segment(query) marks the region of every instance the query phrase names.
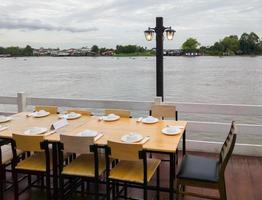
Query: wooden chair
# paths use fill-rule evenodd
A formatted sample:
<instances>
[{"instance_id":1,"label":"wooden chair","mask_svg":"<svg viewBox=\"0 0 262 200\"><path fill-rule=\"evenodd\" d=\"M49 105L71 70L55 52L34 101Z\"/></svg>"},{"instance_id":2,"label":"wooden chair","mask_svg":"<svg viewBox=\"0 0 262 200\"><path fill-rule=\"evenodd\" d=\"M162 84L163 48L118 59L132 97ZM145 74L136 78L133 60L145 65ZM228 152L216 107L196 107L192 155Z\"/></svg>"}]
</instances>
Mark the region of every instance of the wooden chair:
<instances>
[{"instance_id":1,"label":"wooden chair","mask_svg":"<svg viewBox=\"0 0 262 200\"><path fill-rule=\"evenodd\" d=\"M157 104L152 106L150 111L150 115L157 118L161 119L172 118L176 120L178 120L178 114L175 106L162 103L162 104L157 105Z\"/></svg>"},{"instance_id":2,"label":"wooden chair","mask_svg":"<svg viewBox=\"0 0 262 200\"><path fill-rule=\"evenodd\" d=\"M50 155L47 141L44 141L44 136L33 136L13 134L12 148L13 154L12 168L15 198L15 200L19 200L19 195L32 186L31 179L31 175L35 175L39 177L46 177L47 200L51 198L50 177L51 172L52 168ZM19 189L18 177L18 173L28 174L28 186L24 190L20 192ZM26 152L33 152L35 153L21 161L17 155L17 148Z\"/></svg>"},{"instance_id":3,"label":"wooden chair","mask_svg":"<svg viewBox=\"0 0 262 200\"><path fill-rule=\"evenodd\" d=\"M35 107L35 111L45 110L46 111L50 113L51 114L58 114L58 107L56 106L48 106L40 105L36 105Z\"/></svg>"},{"instance_id":4,"label":"wooden chair","mask_svg":"<svg viewBox=\"0 0 262 200\"><path fill-rule=\"evenodd\" d=\"M218 199L225 200L227 199L224 173L228 162L232 154L236 140L235 128L235 124L233 121L228 135L221 149L220 155L218 160L211 159L199 156L187 155L184 156L180 169L177 176L177 200L179 199L180 194L184 195L188 195L200 197L210 199ZM185 191L185 186L201 187L215 189L219 190L219 194L220 198L212 196L207 196ZM183 191L180 189L183 188Z\"/></svg>"},{"instance_id":5,"label":"wooden chair","mask_svg":"<svg viewBox=\"0 0 262 200\"><path fill-rule=\"evenodd\" d=\"M131 112L127 110L117 109L106 109L105 111L105 115L114 114L124 118L130 118L131 116Z\"/></svg>"},{"instance_id":6,"label":"wooden chair","mask_svg":"<svg viewBox=\"0 0 262 200\"><path fill-rule=\"evenodd\" d=\"M9 140L0 139L0 200L3 200L4 196L4 192L10 190L13 186L13 182L10 181L6 179L6 175L7 173L11 173L12 171L10 168L13 157L12 150L11 141ZM21 151L19 149L17 153L19 157L19 159L24 159L26 154ZM20 178L19 181L22 181L23 179L24 178Z\"/></svg>"},{"instance_id":7,"label":"wooden chair","mask_svg":"<svg viewBox=\"0 0 262 200\"><path fill-rule=\"evenodd\" d=\"M72 112L82 114L80 115L88 116L92 116L93 115L92 112L86 110L74 109L70 109L65 111L67 113L68 113Z\"/></svg>"},{"instance_id":8,"label":"wooden chair","mask_svg":"<svg viewBox=\"0 0 262 200\"><path fill-rule=\"evenodd\" d=\"M145 151L143 151L143 144L131 144L121 143L110 141L108 141L108 146L106 149L106 166L107 171L106 175L107 179L107 199L110 200L111 192L110 185L114 186L113 187L113 199L117 199L120 195L120 194L115 195L115 185L119 185L120 183L124 183L124 198L127 199L127 188L132 186L133 187L143 188L143 199L146 200L147 196L148 184L156 172L157 174L157 188L159 188L159 166L161 161L157 159L148 159ZM116 163L110 167L110 159L117 159ZM157 199L159 199L159 190L157 193Z\"/></svg>"},{"instance_id":9,"label":"wooden chair","mask_svg":"<svg viewBox=\"0 0 262 200\"><path fill-rule=\"evenodd\" d=\"M64 199L67 195L68 191L71 192L72 188L76 190L79 184L84 184L85 181L90 182L95 182L95 191L94 193L95 199L99 199L100 194L99 191L99 180L100 176L104 173L106 168L105 165L105 158L102 154L98 156L97 148L94 144L94 137L83 137L67 135L61 135L60 137L61 141L59 149L60 155L59 153L60 161L60 178L61 198ZM65 152L77 154L78 156L71 162L67 165L63 167L63 155ZM72 180L76 178L80 178L80 183L69 186L69 190L66 191L64 180L67 179Z\"/></svg>"},{"instance_id":10,"label":"wooden chair","mask_svg":"<svg viewBox=\"0 0 262 200\"><path fill-rule=\"evenodd\" d=\"M175 106L174 105L170 105L162 103L160 104L156 104L152 106L150 111L149 114L149 115L159 119L163 119L170 118L177 120L178 120L178 113ZM176 158L175 163L178 164L178 149L176 152ZM161 161L170 161L167 159L161 159ZM152 157L151 153L150 156L151 157Z\"/></svg>"},{"instance_id":11,"label":"wooden chair","mask_svg":"<svg viewBox=\"0 0 262 200\"><path fill-rule=\"evenodd\" d=\"M9 166L13 157L12 154L12 150L10 145L8 141L2 140L0 140L0 200L3 200L4 198L4 190L5 192L8 188L5 187L6 179L6 170L7 166Z\"/></svg>"}]
</instances>

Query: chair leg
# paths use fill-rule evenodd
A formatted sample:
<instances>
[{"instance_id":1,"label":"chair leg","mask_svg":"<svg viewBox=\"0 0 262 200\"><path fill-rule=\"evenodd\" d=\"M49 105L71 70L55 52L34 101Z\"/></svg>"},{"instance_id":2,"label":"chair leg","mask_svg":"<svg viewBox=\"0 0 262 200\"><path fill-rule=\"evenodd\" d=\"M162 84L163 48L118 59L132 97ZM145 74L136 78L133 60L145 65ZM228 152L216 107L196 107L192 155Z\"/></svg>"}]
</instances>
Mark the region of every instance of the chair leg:
<instances>
[{"instance_id":1,"label":"chair leg","mask_svg":"<svg viewBox=\"0 0 262 200\"><path fill-rule=\"evenodd\" d=\"M147 185L144 185L143 193L143 197L145 197L142 199L147 200L148 199L147 196L148 195L147 192Z\"/></svg>"},{"instance_id":2,"label":"chair leg","mask_svg":"<svg viewBox=\"0 0 262 200\"><path fill-rule=\"evenodd\" d=\"M106 181L106 199L109 200L110 200L110 194L111 196L110 187L110 182L107 178Z\"/></svg>"},{"instance_id":3,"label":"chair leg","mask_svg":"<svg viewBox=\"0 0 262 200\"><path fill-rule=\"evenodd\" d=\"M225 181L224 179L222 180L221 181L219 188L220 199L223 200L227 200L226 188Z\"/></svg>"},{"instance_id":4,"label":"chair leg","mask_svg":"<svg viewBox=\"0 0 262 200\"><path fill-rule=\"evenodd\" d=\"M30 188L31 184L31 175L28 175L28 185Z\"/></svg>"},{"instance_id":5,"label":"chair leg","mask_svg":"<svg viewBox=\"0 0 262 200\"><path fill-rule=\"evenodd\" d=\"M17 200L19 199L19 184L18 186L19 183L18 182L17 173L15 169L13 169L13 174L12 175L13 179L14 193L14 199Z\"/></svg>"},{"instance_id":6,"label":"chair leg","mask_svg":"<svg viewBox=\"0 0 262 200\"><path fill-rule=\"evenodd\" d=\"M160 185L160 167L158 167L157 170L157 178L156 176L157 181L156 179L157 184L155 185L157 185L156 198L158 200L160 199L160 193L159 189Z\"/></svg>"},{"instance_id":7,"label":"chair leg","mask_svg":"<svg viewBox=\"0 0 262 200\"><path fill-rule=\"evenodd\" d=\"M112 196L114 200L116 199L115 192L115 181L112 181Z\"/></svg>"},{"instance_id":8,"label":"chair leg","mask_svg":"<svg viewBox=\"0 0 262 200\"><path fill-rule=\"evenodd\" d=\"M126 190L128 190L127 185L127 183L124 183L124 196L126 200L127 198L128 191Z\"/></svg>"},{"instance_id":9,"label":"chair leg","mask_svg":"<svg viewBox=\"0 0 262 200\"><path fill-rule=\"evenodd\" d=\"M50 173L47 173L46 176L46 181L47 195L47 200L51 199L51 190L50 177Z\"/></svg>"},{"instance_id":10,"label":"chair leg","mask_svg":"<svg viewBox=\"0 0 262 200\"><path fill-rule=\"evenodd\" d=\"M3 200L4 198L4 191L5 177L5 169L4 165L0 164L0 200Z\"/></svg>"},{"instance_id":11,"label":"chair leg","mask_svg":"<svg viewBox=\"0 0 262 200\"><path fill-rule=\"evenodd\" d=\"M99 198L99 186L98 179L96 179L95 182L95 199L98 200Z\"/></svg>"},{"instance_id":12,"label":"chair leg","mask_svg":"<svg viewBox=\"0 0 262 200\"><path fill-rule=\"evenodd\" d=\"M64 179L62 175L60 178L60 183L59 181L60 187L60 199L63 200L64 198Z\"/></svg>"},{"instance_id":13,"label":"chair leg","mask_svg":"<svg viewBox=\"0 0 262 200\"><path fill-rule=\"evenodd\" d=\"M181 185L177 184L176 191L176 200L179 200L180 190L180 186Z\"/></svg>"}]
</instances>

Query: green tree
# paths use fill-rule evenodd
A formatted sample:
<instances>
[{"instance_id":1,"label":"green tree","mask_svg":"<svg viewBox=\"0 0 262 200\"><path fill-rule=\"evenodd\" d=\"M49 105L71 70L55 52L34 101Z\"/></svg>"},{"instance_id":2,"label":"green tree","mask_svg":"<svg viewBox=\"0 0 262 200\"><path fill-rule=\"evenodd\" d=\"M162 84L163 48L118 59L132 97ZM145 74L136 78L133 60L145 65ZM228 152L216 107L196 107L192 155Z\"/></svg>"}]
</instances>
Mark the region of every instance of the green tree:
<instances>
[{"instance_id":1,"label":"green tree","mask_svg":"<svg viewBox=\"0 0 262 200\"><path fill-rule=\"evenodd\" d=\"M230 35L232 36L228 36L224 38L221 42L221 43L224 47L224 52L229 55L236 54L239 52L240 44L239 39L238 41L238 36L234 35Z\"/></svg>"},{"instance_id":2,"label":"green tree","mask_svg":"<svg viewBox=\"0 0 262 200\"><path fill-rule=\"evenodd\" d=\"M200 44L197 40L197 39L192 38L188 38L183 44L182 46L182 50L185 52L196 52Z\"/></svg>"},{"instance_id":3,"label":"green tree","mask_svg":"<svg viewBox=\"0 0 262 200\"><path fill-rule=\"evenodd\" d=\"M260 53L261 49L261 42L258 36L253 32L249 33L251 34L243 33L241 36L239 41L240 43L240 49L243 55L244 54L256 54Z\"/></svg>"},{"instance_id":4,"label":"green tree","mask_svg":"<svg viewBox=\"0 0 262 200\"><path fill-rule=\"evenodd\" d=\"M22 51L22 55L25 56L32 56L33 54L33 50L31 46L27 45Z\"/></svg>"},{"instance_id":5,"label":"green tree","mask_svg":"<svg viewBox=\"0 0 262 200\"><path fill-rule=\"evenodd\" d=\"M93 45L91 48L91 52L98 53L99 51L99 47L97 45Z\"/></svg>"}]
</instances>

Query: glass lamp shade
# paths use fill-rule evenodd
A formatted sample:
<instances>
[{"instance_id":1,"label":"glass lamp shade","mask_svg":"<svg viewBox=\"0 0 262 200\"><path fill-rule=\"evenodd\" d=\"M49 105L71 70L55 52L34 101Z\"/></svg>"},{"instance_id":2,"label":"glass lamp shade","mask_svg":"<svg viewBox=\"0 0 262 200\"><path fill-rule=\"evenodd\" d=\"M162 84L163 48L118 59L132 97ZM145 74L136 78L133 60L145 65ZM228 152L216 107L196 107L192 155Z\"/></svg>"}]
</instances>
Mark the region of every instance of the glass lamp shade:
<instances>
[{"instance_id":1,"label":"glass lamp shade","mask_svg":"<svg viewBox=\"0 0 262 200\"><path fill-rule=\"evenodd\" d=\"M168 40L173 40L174 36L174 34L176 31L172 29L168 29L170 30L166 30L166 36Z\"/></svg>"},{"instance_id":2,"label":"glass lamp shade","mask_svg":"<svg viewBox=\"0 0 262 200\"><path fill-rule=\"evenodd\" d=\"M151 41L152 40L154 35L154 31L152 30L146 30L145 32L144 30L145 37L147 41Z\"/></svg>"}]
</instances>

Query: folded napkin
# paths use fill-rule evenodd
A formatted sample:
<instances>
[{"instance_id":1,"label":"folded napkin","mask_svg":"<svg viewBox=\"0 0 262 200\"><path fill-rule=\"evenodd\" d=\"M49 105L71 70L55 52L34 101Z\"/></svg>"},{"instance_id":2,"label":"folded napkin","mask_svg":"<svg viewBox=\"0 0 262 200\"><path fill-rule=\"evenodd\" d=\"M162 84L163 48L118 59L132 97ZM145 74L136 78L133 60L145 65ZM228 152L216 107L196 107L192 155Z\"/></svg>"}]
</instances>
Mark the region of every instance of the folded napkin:
<instances>
[{"instance_id":1,"label":"folded napkin","mask_svg":"<svg viewBox=\"0 0 262 200\"><path fill-rule=\"evenodd\" d=\"M142 141L138 142L141 144L145 144L148 140L149 142L150 137L148 136L147 136L143 138Z\"/></svg>"},{"instance_id":2,"label":"folded napkin","mask_svg":"<svg viewBox=\"0 0 262 200\"><path fill-rule=\"evenodd\" d=\"M103 135L104 134L100 133L94 138L94 141L96 141L100 139Z\"/></svg>"},{"instance_id":3,"label":"folded napkin","mask_svg":"<svg viewBox=\"0 0 262 200\"><path fill-rule=\"evenodd\" d=\"M8 129L7 125L6 127L0 127L0 131L4 131L4 130Z\"/></svg>"}]
</instances>

